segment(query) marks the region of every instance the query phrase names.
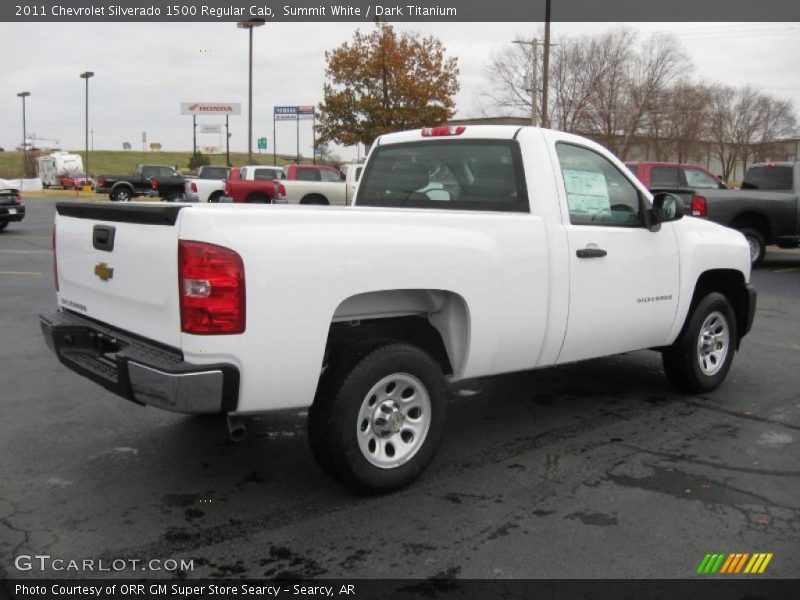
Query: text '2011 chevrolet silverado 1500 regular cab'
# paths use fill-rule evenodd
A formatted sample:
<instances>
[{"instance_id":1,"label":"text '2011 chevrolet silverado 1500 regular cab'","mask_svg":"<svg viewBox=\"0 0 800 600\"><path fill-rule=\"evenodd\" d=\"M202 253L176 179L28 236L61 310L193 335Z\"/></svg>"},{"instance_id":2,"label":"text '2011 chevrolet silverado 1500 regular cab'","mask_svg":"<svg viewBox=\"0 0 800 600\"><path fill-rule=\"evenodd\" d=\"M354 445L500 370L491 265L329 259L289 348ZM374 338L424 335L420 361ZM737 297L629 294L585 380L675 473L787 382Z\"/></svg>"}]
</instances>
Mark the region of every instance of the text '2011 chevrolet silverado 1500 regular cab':
<instances>
[{"instance_id":1,"label":"text '2011 chevrolet silverado 1500 regular cab'","mask_svg":"<svg viewBox=\"0 0 800 600\"><path fill-rule=\"evenodd\" d=\"M681 214L681 203L669 193L652 198L624 165L599 145L573 135L529 127L444 127L384 135L374 143L352 207L257 205L144 205L58 204L54 240L58 311L41 317L43 336L63 364L133 402L182 412L229 413L229 418L276 409L308 407L309 440L316 459L331 476L366 492L390 491L412 480L430 463L443 435L446 415L446 382L536 368L647 348L661 350L668 379L689 392L711 391L724 380L741 339L750 328L755 307L747 242L739 232Z\"/></svg>"}]
</instances>

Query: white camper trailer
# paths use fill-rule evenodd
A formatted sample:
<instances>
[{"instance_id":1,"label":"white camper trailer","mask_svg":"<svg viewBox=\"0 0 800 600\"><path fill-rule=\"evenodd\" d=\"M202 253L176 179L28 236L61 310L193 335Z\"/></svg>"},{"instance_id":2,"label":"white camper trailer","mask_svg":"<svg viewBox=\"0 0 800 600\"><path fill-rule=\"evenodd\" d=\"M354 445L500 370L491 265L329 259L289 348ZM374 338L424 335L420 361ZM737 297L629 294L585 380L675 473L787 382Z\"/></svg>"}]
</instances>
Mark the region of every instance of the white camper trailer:
<instances>
[{"instance_id":1,"label":"white camper trailer","mask_svg":"<svg viewBox=\"0 0 800 600\"><path fill-rule=\"evenodd\" d=\"M71 154L67 152L54 152L49 155L37 158L37 176L41 179L44 188L55 187L61 187L61 178L65 176L83 174L83 165L81 156L76 154Z\"/></svg>"}]
</instances>

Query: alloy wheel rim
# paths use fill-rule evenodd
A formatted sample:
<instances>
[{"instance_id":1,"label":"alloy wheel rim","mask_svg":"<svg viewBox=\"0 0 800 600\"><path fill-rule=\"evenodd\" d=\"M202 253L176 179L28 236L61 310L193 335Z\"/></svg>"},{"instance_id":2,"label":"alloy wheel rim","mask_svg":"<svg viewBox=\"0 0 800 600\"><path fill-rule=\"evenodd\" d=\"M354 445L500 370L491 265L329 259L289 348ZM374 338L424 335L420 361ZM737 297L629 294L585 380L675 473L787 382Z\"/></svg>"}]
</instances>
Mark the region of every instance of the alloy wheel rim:
<instances>
[{"instance_id":1,"label":"alloy wheel rim","mask_svg":"<svg viewBox=\"0 0 800 600\"><path fill-rule=\"evenodd\" d=\"M424 443L430 427L431 415L431 401L427 390L420 380L408 373L394 373L379 380L364 397L356 420L356 433L359 447L365 459L374 466L385 469L396 468L406 463L416 455Z\"/></svg>"}]
</instances>

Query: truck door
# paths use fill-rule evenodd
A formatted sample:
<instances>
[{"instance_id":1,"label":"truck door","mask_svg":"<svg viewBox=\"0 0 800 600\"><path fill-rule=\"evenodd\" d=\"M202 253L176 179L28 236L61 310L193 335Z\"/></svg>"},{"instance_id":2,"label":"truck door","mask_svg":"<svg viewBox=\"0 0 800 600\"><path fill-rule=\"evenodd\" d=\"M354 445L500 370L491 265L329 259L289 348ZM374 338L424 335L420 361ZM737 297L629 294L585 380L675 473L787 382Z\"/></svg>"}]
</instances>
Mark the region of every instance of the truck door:
<instances>
[{"instance_id":1,"label":"truck door","mask_svg":"<svg viewBox=\"0 0 800 600\"><path fill-rule=\"evenodd\" d=\"M563 211L569 249L569 313L566 334L558 359L561 363L663 345L673 324L679 296L679 260L676 237L671 223L663 223L659 231L653 233L645 225L646 200L626 174L600 153L578 144L558 142L555 146L566 196Z\"/></svg>"}]
</instances>

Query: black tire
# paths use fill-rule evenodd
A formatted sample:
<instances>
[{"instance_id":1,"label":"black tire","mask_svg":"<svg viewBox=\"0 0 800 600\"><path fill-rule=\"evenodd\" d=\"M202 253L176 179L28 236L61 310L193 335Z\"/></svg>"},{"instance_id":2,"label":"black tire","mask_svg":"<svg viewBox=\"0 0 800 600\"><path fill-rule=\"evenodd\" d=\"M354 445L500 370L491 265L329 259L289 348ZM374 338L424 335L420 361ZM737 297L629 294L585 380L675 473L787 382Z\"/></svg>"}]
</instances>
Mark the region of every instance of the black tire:
<instances>
[{"instance_id":1,"label":"black tire","mask_svg":"<svg viewBox=\"0 0 800 600\"><path fill-rule=\"evenodd\" d=\"M763 260L766 250L765 238L761 232L755 229L749 228L743 228L738 230L745 236L750 246L751 254L751 266L758 266Z\"/></svg>"},{"instance_id":2,"label":"black tire","mask_svg":"<svg viewBox=\"0 0 800 600\"><path fill-rule=\"evenodd\" d=\"M702 393L711 391L717 388L725 378L731 366L735 352L737 336L737 324L731 304L725 296L715 291L704 296L695 304L688 317L683 330L674 344L662 352L663 364L667 377L673 386L683 391L691 393ZM703 358L701 348L701 330L715 327L712 315L721 317L719 321L727 332L727 339L724 356L715 360L713 356L716 350ZM723 342L723 337L711 338L705 337L710 342L703 347L710 348Z\"/></svg>"},{"instance_id":3,"label":"black tire","mask_svg":"<svg viewBox=\"0 0 800 600\"><path fill-rule=\"evenodd\" d=\"M183 200L183 194L181 193L172 193L166 197L166 201L169 202L179 202Z\"/></svg>"},{"instance_id":4,"label":"black tire","mask_svg":"<svg viewBox=\"0 0 800 600\"><path fill-rule=\"evenodd\" d=\"M262 203L266 204L270 203L270 200L266 194L260 193L253 193L246 197L245 203Z\"/></svg>"},{"instance_id":5,"label":"black tire","mask_svg":"<svg viewBox=\"0 0 800 600\"><path fill-rule=\"evenodd\" d=\"M350 486L360 493L371 494L390 492L406 485L422 473L432 460L441 442L446 422L446 389L441 367L428 353L413 345L385 340L369 340L351 347L346 351L333 357L321 379L314 403L309 411L308 420L309 441L315 458L324 471L335 480ZM360 413L371 399L366 396L382 379L411 376L430 401L428 414L417 413L414 419L426 419L427 431L419 439L408 442L413 451L402 464L380 467L369 460L359 444L359 427ZM384 439L384 449L395 444L400 448L400 437L409 432L399 430ZM377 403L370 419L378 418L380 406L389 401L388 397L385 401ZM369 426L362 429L369 436L380 439ZM410 413L401 422L400 428L412 417ZM401 396L405 391L402 385L396 388Z\"/></svg>"},{"instance_id":6,"label":"black tire","mask_svg":"<svg viewBox=\"0 0 800 600\"><path fill-rule=\"evenodd\" d=\"M132 190L128 187L123 185L124 186L119 186L112 191L111 196L112 201L123 202L129 202L132 200L133 196Z\"/></svg>"},{"instance_id":7,"label":"black tire","mask_svg":"<svg viewBox=\"0 0 800 600\"><path fill-rule=\"evenodd\" d=\"M308 205L329 206L330 204L327 198L323 196L319 195L312 195L301 198L300 205Z\"/></svg>"},{"instance_id":8,"label":"black tire","mask_svg":"<svg viewBox=\"0 0 800 600\"><path fill-rule=\"evenodd\" d=\"M6 229L10 223L9 221L1 221L0 224L0 231L2 231Z\"/></svg>"},{"instance_id":9,"label":"black tire","mask_svg":"<svg viewBox=\"0 0 800 600\"><path fill-rule=\"evenodd\" d=\"M208 203L218 203L220 198L225 194L221 191L216 191L210 195L208 199Z\"/></svg>"}]
</instances>

